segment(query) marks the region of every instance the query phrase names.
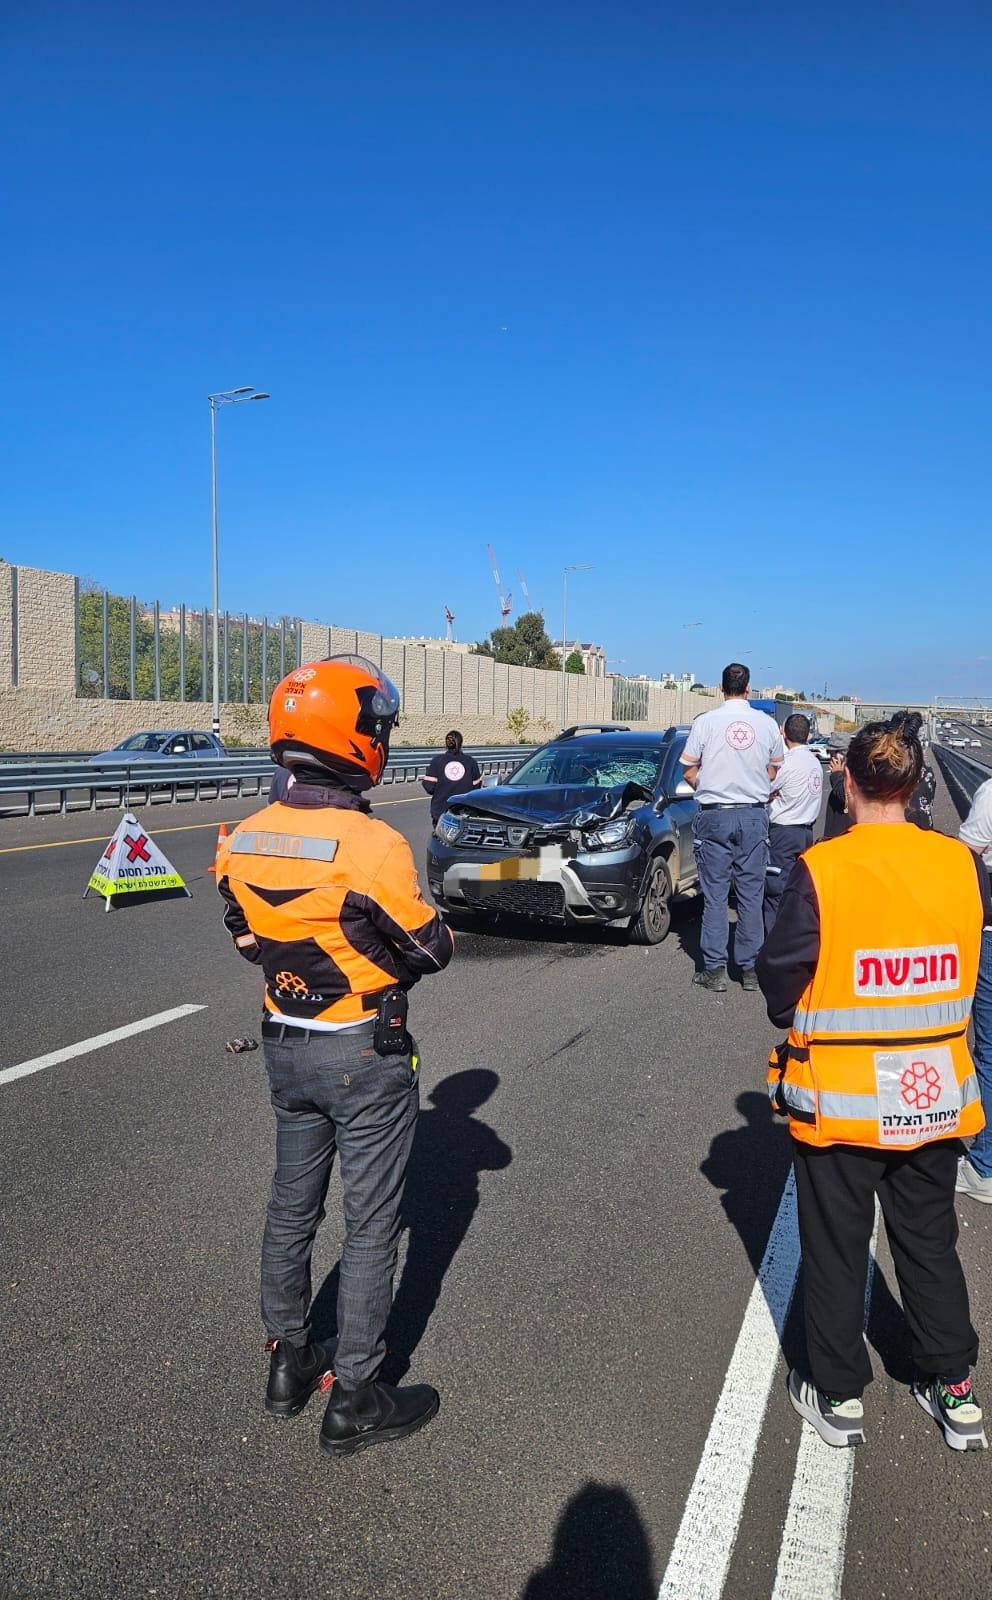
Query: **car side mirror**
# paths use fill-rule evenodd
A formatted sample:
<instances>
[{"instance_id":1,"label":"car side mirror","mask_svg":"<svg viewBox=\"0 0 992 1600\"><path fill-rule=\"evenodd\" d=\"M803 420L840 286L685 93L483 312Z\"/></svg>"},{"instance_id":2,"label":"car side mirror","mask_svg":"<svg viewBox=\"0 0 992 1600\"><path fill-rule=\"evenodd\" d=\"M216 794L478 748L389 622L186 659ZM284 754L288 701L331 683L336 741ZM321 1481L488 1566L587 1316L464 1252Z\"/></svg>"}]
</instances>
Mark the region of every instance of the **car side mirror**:
<instances>
[{"instance_id":1,"label":"car side mirror","mask_svg":"<svg viewBox=\"0 0 992 1600\"><path fill-rule=\"evenodd\" d=\"M692 785L683 777L677 784L673 794L673 798L678 800L687 799L691 799L695 797L695 791Z\"/></svg>"}]
</instances>

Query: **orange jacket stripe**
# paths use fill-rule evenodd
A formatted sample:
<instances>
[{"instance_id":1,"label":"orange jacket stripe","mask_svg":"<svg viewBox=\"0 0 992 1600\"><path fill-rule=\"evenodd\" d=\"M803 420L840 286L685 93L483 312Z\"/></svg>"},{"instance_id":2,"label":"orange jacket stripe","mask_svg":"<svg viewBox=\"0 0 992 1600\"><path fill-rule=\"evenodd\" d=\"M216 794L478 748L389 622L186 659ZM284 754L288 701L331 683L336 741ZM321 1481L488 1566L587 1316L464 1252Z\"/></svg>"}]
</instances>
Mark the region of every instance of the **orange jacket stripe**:
<instances>
[{"instance_id":1,"label":"orange jacket stripe","mask_svg":"<svg viewBox=\"0 0 992 1600\"><path fill-rule=\"evenodd\" d=\"M973 1135L984 1125L979 1091L966 1039L980 956L983 909L971 853L960 842L907 825L858 825L848 835L816 845L804 855L819 905L821 944L818 965L797 1007L787 1044L772 1053L768 1077L770 1095L789 1114L792 1136L813 1145L848 1144L907 1150L929 1140Z\"/></svg>"},{"instance_id":2,"label":"orange jacket stripe","mask_svg":"<svg viewBox=\"0 0 992 1600\"><path fill-rule=\"evenodd\" d=\"M407 984L448 964L453 946L451 935L421 894L412 853L405 839L386 824L361 811L336 806L294 807L278 802L238 825L218 850L217 884L229 907L224 918L238 945L246 934L254 935L266 981L267 1007L299 1021L351 1022L372 1016L380 992L398 981Z\"/></svg>"}]
</instances>

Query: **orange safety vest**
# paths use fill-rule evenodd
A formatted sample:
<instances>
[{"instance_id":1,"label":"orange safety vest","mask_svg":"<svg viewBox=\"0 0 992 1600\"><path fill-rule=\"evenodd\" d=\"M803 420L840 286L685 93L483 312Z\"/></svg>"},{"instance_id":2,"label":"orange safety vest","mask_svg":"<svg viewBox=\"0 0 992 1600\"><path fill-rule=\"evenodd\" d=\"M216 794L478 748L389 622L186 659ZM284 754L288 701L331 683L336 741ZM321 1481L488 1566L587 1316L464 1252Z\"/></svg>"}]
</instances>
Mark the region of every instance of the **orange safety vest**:
<instances>
[{"instance_id":1,"label":"orange safety vest","mask_svg":"<svg viewBox=\"0 0 992 1600\"><path fill-rule=\"evenodd\" d=\"M981 948L983 909L973 856L963 843L908 824L857 825L848 834L814 846L802 856L812 880L819 908L821 944L816 970L798 1003L787 1043L772 1052L767 1083L773 1103L788 1113L792 1136L811 1145L847 1144L882 1149L909 1149L928 1141L977 1134L985 1122L967 1035Z\"/></svg>"}]
</instances>

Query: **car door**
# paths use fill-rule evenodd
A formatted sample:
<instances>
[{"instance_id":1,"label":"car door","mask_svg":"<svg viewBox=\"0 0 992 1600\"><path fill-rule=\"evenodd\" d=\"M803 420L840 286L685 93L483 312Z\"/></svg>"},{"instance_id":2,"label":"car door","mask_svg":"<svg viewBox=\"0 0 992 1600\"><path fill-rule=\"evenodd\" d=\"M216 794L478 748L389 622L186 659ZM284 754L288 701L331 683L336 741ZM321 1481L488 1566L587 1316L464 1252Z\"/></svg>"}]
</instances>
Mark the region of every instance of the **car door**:
<instances>
[{"instance_id":1,"label":"car door","mask_svg":"<svg viewBox=\"0 0 992 1600\"><path fill-rule=\"evenodd\" d=\"M195 759L199 760L213 758L219 754L211 737L205 733L194 732L191 736L192 753Z\"/></svg>"},{"instance_id":2,"label":"car door","mask_svg":"<svg viewBox=\"0 0 992 1600\"><path fill-rule=\"evenodd\" d=\"M666 815L677 835L680 867L679 882L682 889L693 885L699 880L694 854L692 825L698 809L696 797L677 797L677 789L684 780L684 769L679 759L685 747L688 734L679 732L674 738L663 773L662 781L667 802Z\"/></svg>"}]
</instances>

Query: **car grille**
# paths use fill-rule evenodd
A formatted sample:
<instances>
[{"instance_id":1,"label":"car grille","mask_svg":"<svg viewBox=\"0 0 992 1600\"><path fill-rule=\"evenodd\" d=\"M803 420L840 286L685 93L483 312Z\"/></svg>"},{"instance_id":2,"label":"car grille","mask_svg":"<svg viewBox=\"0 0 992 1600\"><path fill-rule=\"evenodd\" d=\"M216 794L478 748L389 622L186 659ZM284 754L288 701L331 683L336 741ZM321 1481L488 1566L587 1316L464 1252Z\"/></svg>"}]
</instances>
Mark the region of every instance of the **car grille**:
<instances>
[{"instance_id":1,"label":"car grille","mask_svg":"<svg viewBox=\"0 0 992 1600\"><path fill-rule=\"evenodd\" d=\"M550 918L563 916L565 903L564 891L560 884L524 880L508 881L482 884L466 880L462 887L466 900L482 908L498 910L517 915Z\"/></svg>"},{"instance_id":2,"label":"car grille","mask_svg":"<svg viewBox=\"0 0 992 1600\"><path fill-rule=\"evenodd\" d=\"M458 840L459 844L474 848L501 850L523 847L527 842L528 830L526 826L482 818L472 818L462 822L462 829Z\"/></svg>"}]
</instances>

